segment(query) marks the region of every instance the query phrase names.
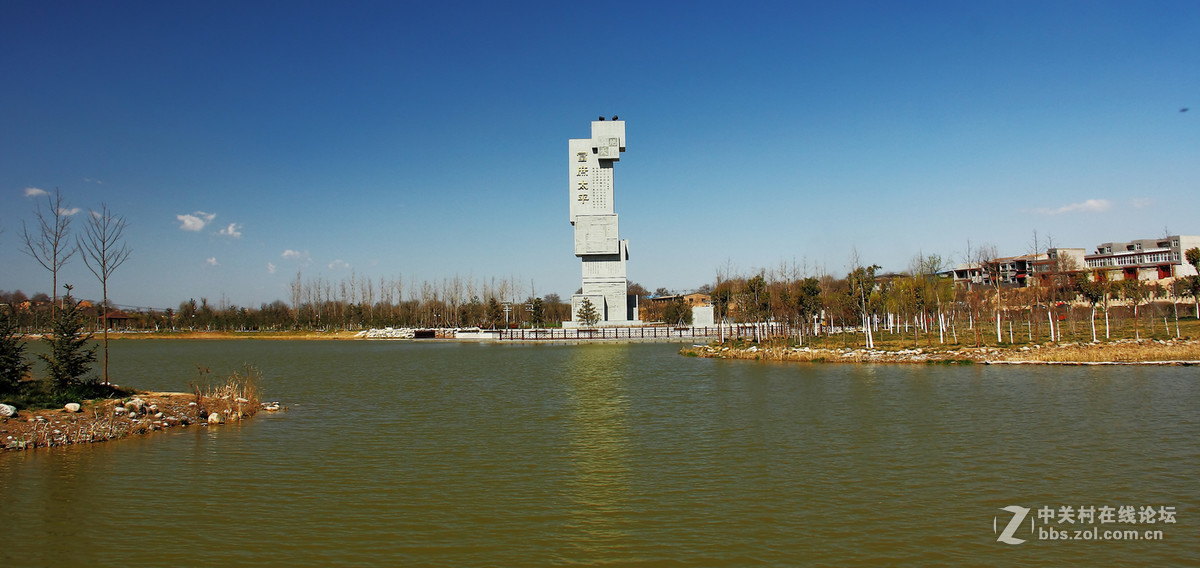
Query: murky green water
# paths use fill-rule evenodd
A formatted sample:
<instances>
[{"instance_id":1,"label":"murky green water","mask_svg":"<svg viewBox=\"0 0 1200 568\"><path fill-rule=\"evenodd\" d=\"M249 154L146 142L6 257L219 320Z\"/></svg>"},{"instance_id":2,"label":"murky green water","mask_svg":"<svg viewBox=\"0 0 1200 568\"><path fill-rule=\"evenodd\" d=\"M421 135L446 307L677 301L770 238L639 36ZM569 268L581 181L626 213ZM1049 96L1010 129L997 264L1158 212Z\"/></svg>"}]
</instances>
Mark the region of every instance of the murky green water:
<instances>
[{"instance_id":1,"label":"murky green water","mask_svg":"<svg viewBox=\"0 0 1200 568\"><path fill-rule=\"evenodd\" d=\"M222 428L198 428L92 446L0 454L0 564L25 566L151 566L328 565L466 566L621 565L656 566L841 565L1197 565L1200 553L1200 373L1191 368L1061 368L787 365L682 358L671 345L522 346L439 343L216 341L120 341L113 345L113 373L124 382L148 389L186 390L198 363L222 374L250 361L263 371L266 398L281 400L293 410ZM1077 524L1038 521L1038 507L1175 507L1175 523ZM1046 540L1029 531L1030 519L1040 528L1161 529L1164 540ZM996 540L1013 514L999 509L1012 505L1033 507L1012 546Z\"/></svg>"}]
</instances>

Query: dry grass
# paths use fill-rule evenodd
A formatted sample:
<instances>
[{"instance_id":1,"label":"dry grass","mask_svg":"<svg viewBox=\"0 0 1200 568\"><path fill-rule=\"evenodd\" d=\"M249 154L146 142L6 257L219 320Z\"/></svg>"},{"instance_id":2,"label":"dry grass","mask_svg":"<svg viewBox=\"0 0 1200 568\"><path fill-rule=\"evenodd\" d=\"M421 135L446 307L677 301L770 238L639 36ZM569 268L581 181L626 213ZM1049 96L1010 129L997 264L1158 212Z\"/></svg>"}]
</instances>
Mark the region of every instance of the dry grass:
<instances>
[{"instance_id":1,"label":"dry grass","mask_svg":"<svg viewBox=\"0 0 1200 568\"><path fill-rule=\"evenodd\" d=\"M1011 361L1027 361L1061 363L1082 362L1112 362L1123 363L1146 362L1193 362L1200 361L1200 340L1173 340L1169 341L1157 340L1123 340L1111 343L1083 344L1071 344L1020 351L1005 351L1003 359Z\"/></svg>"},{"instance_id":2,"label":"dry grass","mask_svg":"<svg viewBox=\"0 0 1200 568\"><path fill-rule=\"evenodd\" d=\"M197 367L201 384L192 383L193 392L202 417L212 413L220 413L230 420L238 420L252 416L261 406L261 393L258 383L262 376L260 371L247 364L242 371L233 373L222 383L211 385L205 384L209 368Z\"/></svg>"}]
</instances>

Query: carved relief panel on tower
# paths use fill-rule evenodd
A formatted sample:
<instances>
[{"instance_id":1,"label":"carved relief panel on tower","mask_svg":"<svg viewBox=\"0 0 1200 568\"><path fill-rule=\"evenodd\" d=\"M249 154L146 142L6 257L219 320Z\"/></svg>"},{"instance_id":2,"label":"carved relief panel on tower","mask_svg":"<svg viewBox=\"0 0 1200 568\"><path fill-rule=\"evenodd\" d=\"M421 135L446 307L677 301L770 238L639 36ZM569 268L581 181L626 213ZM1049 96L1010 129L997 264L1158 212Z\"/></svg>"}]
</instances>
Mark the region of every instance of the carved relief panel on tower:
<instances>
[{"instance_id":1,"label":"carved relief panel on tower","mask_svg":"<svg viewBox=\"0 0 1200 568\"><path fill-rule=\"evenodd\" d=\"M618 215L580 215L576 217L575 232L575 252L576 256L591 255L616 255L620 253L620 246L618 236Z\"/></svg>"}]
</instances>

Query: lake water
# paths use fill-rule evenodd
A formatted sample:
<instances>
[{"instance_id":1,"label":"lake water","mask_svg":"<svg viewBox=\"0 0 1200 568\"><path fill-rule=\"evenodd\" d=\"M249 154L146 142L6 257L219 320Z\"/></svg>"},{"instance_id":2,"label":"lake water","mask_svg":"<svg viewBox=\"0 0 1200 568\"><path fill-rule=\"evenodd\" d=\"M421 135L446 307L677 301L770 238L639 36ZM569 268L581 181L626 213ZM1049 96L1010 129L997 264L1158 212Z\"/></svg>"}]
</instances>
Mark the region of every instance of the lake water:
<instances>
[{"instance_id":1,"label":"lake water","mask_svg":"<svg viewBox=\"0 0 1200 568\"><path fill-rule=\"evenodd\" d=\"M289 413L261 414L241 425L188 429L96 445L0 454L0 564L19 566L240 566L530 566L563 565L667 566L900 565L1196 565L1200 560L1200 376L1194 368L790 365L684 358L674 345L513 345L400 342L142 340L112 343L112 372L118 381L147 389L187 390L199 363L222 375L250 362L263 371L265 398L291 406ZM1154 507L1154 522L1100 522L1103 507ZM1031 508L1010 545L996 540L1014 515L1002 507ZM1066 541L1040 538L1037 531L1094 529L1098 538ZM1104 531L1161 530L1162 540L1104 539ZM1096 509L1094 522L1060 520L1062 506ZM1054 507L1055 519L1038 519L1041 507Z\"/></svg>"}]
</instances>

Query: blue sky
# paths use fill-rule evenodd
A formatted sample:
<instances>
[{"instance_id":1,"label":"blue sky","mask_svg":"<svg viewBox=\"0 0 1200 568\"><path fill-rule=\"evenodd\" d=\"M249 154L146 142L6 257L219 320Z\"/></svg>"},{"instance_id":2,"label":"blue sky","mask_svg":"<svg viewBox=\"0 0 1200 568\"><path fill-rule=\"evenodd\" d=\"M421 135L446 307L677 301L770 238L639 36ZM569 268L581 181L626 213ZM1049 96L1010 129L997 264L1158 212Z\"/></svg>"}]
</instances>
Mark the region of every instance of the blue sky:
<instances>
[{"instance_id":1,"label":"blue sky","mask_svg":"<svg viewBox=\"0 0 1200 568\"><path fill-rule=\"evenodd\" d=\"M967 242L994 244L1003 255L1028 252L1034 231L1062 246L1093 248L1100 242L1199 233L1196 197L1200 179L1200 4L1193 2L631 2L577 3L5 2L0 11L0 290L49 291L50 275L21 251L21 222L31 222L36 190L59 190L83 212L103 202L130 221L126 236L134 253L110 282L110 296L119 304L168 308L192 297L252 306L288 297L287 284L302 270L305 279L400 278L406 283L455 277L532 282L537 293L572 294L581 281L568 216L567 139L590 137L590 120L616 114L627 122L627 149L615 171L616 208L631 249L629 278L650 288L690 289L712 281L719 266L744 272L792 263L844 275L852 254L890 270L903 270L918 251L961 261ZM77 258L59 276L84 297L100 297L95 279Z\"/></svg>"}]
</instances>

